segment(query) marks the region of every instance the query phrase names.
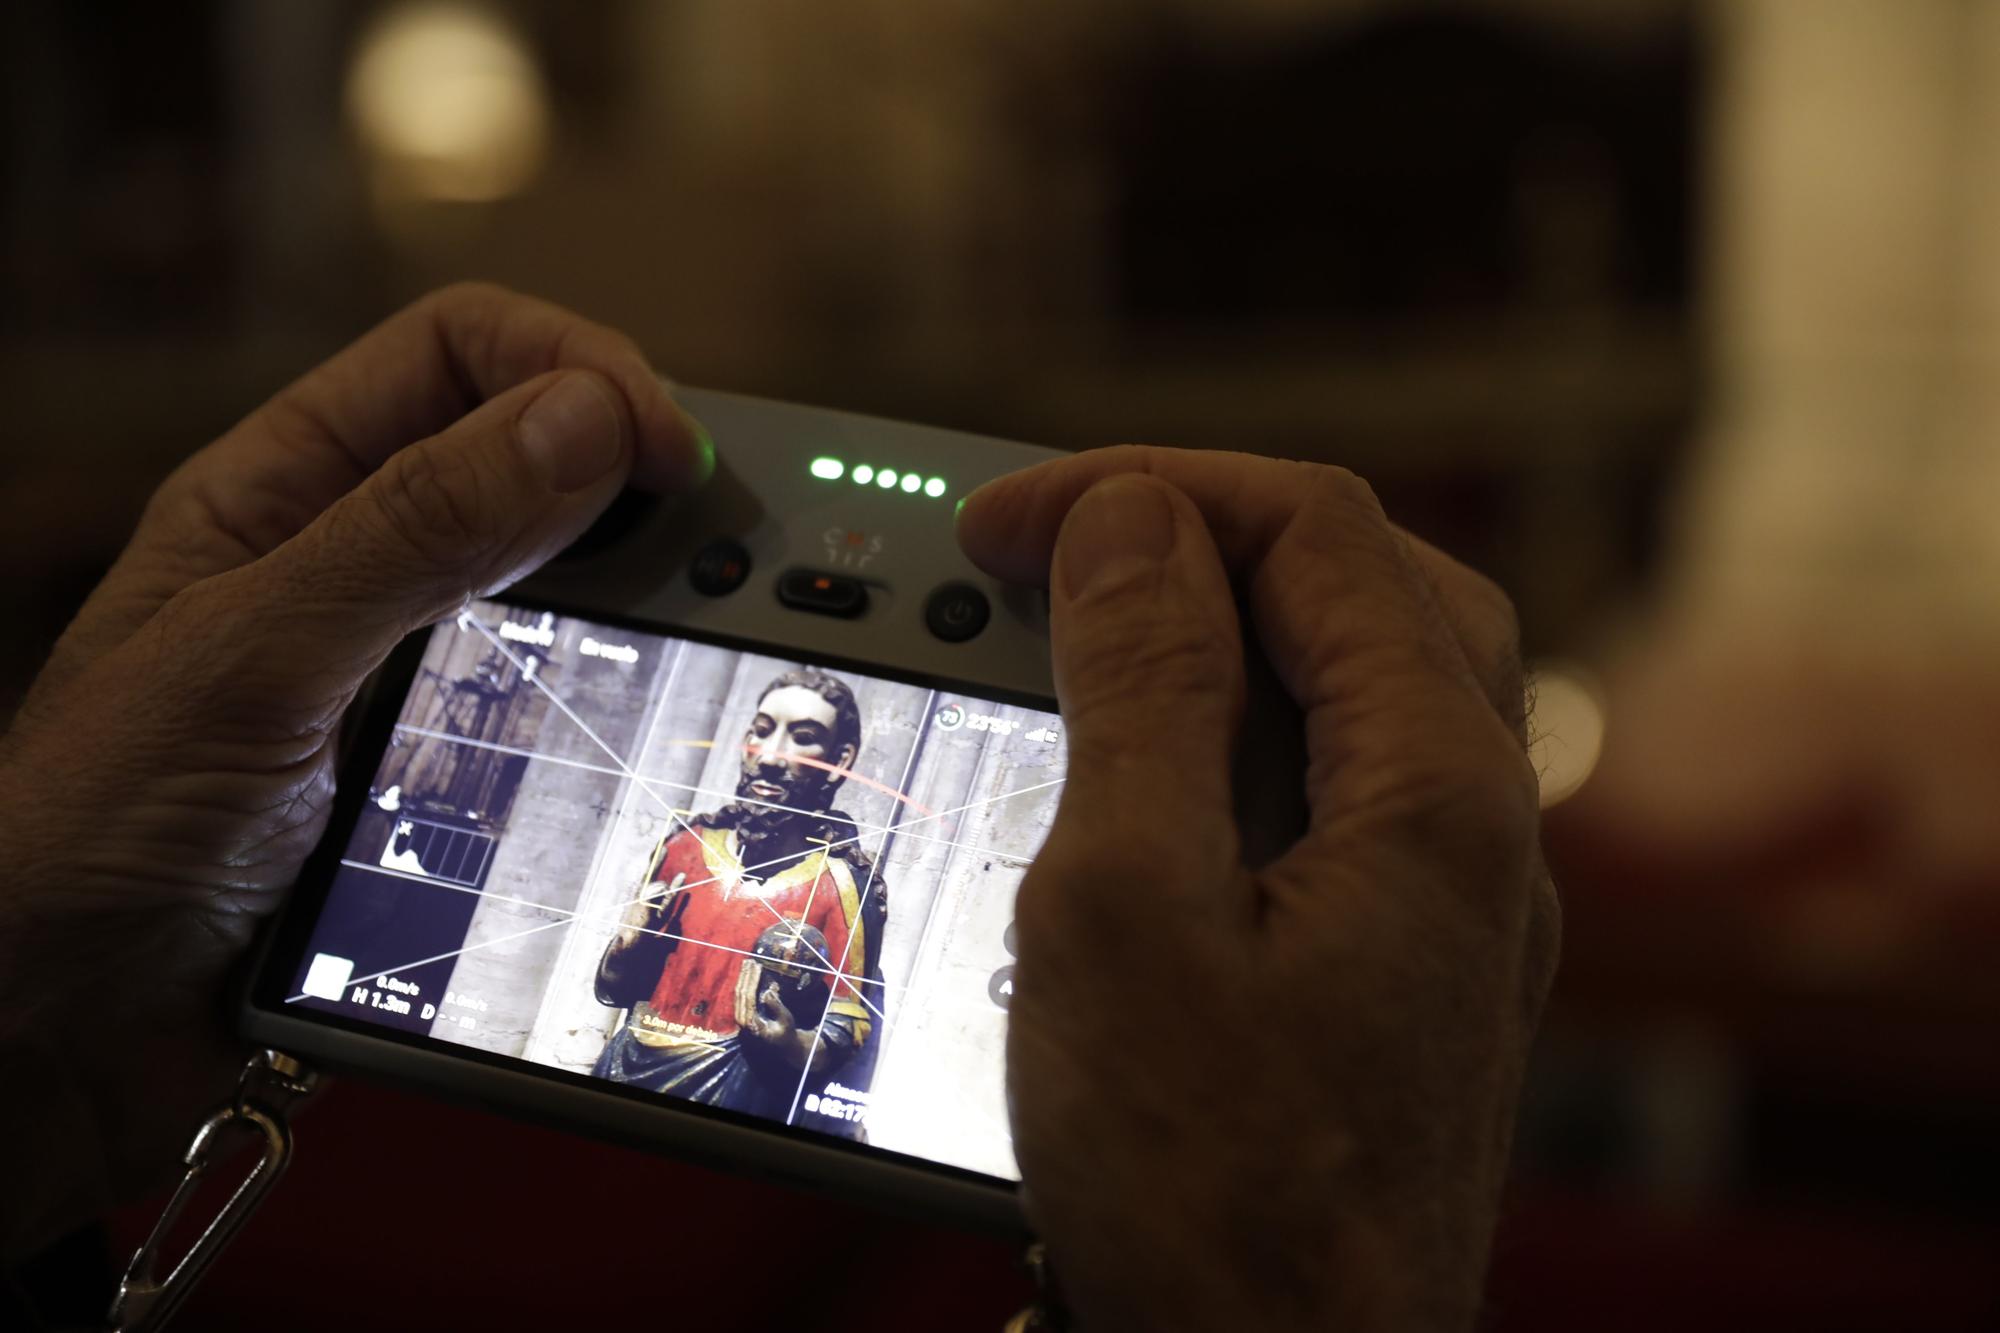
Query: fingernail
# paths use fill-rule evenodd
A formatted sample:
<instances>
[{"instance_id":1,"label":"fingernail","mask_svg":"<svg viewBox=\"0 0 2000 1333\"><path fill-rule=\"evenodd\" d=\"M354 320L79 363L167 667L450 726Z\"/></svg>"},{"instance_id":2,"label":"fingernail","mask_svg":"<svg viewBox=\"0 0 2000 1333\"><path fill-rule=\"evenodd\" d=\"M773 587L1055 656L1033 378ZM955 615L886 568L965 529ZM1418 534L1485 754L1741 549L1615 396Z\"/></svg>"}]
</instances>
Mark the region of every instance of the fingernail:
<instances>
[{"instance_id":1,"label":"fingernail","mask_svg":"<svg viewBox=\"0 0 2000 1333\"><path fill-rule=\"evenodd\" d=\"M552 491L563 493L575 492L601 479L617 465L625 451L621 417L606 388L595 374L574 372L557 381L531 404L517 424L521 449Z\"/></svg>"},{"instance_id":2,"label":"fingernail","mask_svg":"<svg viewBox=\"0 0 2000 1333\"><path fill-rule=\"evenodd\" d=\"M1176 524L1171 500L1161 484L1133 474L1102 480L1079 498L1064 521L1058 545L1064 587L1070 598L1082 597L1094 587L1111 587L1161 563L1173 548Z\"/></svg>"}]
</instances>

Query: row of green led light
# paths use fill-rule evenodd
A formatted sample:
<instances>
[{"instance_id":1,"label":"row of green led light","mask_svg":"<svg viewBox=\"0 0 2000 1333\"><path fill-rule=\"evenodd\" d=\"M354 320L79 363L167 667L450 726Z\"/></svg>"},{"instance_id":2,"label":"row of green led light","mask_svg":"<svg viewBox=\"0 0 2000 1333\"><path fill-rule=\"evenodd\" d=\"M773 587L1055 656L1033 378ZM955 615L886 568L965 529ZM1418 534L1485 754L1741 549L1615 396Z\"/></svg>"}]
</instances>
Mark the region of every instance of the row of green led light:
<instances>
[{"instance_id":1,"label":"row of green led light","mask_svg":"<svg viewBox=\"0 0 2000 1333\"><path fill-rule=\"evenodd\" d=\"M855 464L850 471L842 460L823 456L813 460L810 466L811 474L823 480L838 480L849 476L857 485L873 484L885 490L897 489L912 494L919 492L934 498L943 496L948 488L944 479L934 476L927 480L915 472L901 473L886 467L878 469L866 463Z\"/></svg>"}]
</instances>

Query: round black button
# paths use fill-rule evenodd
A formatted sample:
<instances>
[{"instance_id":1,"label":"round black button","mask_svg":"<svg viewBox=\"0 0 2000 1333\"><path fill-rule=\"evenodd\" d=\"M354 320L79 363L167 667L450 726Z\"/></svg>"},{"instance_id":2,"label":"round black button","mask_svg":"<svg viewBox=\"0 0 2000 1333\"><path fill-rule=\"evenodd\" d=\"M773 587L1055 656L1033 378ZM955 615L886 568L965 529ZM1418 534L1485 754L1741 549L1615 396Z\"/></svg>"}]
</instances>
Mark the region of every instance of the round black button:
<instances>
[{"instance_id":1,"label":"round black button","mask_svg":"<svg viewBox=\"0 0 2000 1333\"><path fill-rule=\"evenodd\" d=\"M989 1000L1004 1010L1010 1007L1014 992L1015 966L1011 964L1000 966L989 979L988 988Z\"/></svg>"},{"instance_id":2,"label":"round black button","mask_svg":"<svg viewBox=\"0 0 2000 1333\"><path fill-rule=\"evenodd\" d=\"M925 610L925 621L931 632L942 640L953 643L966 641L978 635L989 622L991 611L990 604L984 593L969 584L954 583L941 586L930 595Z\"/></svg>"},{"instance_id":3,"label":"round black button","mask_svg":"<svg viewBox=\"0 0 2000 1333\"><path fill-rule=\"evenodd\" d=\"M696 554L690 567L690 582L697 591L709 596L722 596L734 591L744 583L751 569L750 554L741 544L730 538L718 538L705 545Z\"/></svg>"},{"instance_id":4,"label":"round black button","mask_svg":"<svg viewBox=\"0 0 2000 1333\"><path fill-rule=\"evenodd\" d=\"M554 558L559 561L585 560L598 555L620 542L654 511L659 503L658 497L628 488L617 496L595 522Z\"/></svg>"}]
</instances>

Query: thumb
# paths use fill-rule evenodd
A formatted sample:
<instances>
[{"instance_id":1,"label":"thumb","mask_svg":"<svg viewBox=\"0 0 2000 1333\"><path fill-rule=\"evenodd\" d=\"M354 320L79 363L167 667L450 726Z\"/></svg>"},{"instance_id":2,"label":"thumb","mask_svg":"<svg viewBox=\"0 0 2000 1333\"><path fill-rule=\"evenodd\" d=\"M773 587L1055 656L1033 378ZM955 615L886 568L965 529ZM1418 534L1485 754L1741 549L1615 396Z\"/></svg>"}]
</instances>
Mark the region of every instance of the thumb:
<instances>
[{"instance_id":1,"label":"thumb","mask_svg":"<svg viewBox=\"0 0 2000 1333\"><path fill-rule=\"evenodd\" d=\"M295 536L253 563L218 579L234 607L248 609L265 647L282 643L284 660L334 670L356 683L410 632L447 617L471 600L504 588L558 552L586 528L618 492L631 468L635 416L621 391L595 371L571 370L540 376L490 400L442 432L393 454L380 469Z\"/></svg>"},{"instance_id":2,"label":"thumb","mask_svg":"<svg viewBox=\"0 0 2000 1333\"><path fill-rule=\"evenodd\" d=\"M1139 473L1100 480L1077 500L1064 519L1056 542L1051 579L1052 663L1069 742L1068 777L1054 834L1078 832L1092 845L1121 847L1137 858L1171 850L1184 859L1191 833L1214 835L1230 821L1230 758L1244 691L1243 650L1233 596L1213 539L1191 500L1167 483ZM1235 859L1231 839L1205 835L1195 840L1208 853Z\"/></svg>"}]
</instances>

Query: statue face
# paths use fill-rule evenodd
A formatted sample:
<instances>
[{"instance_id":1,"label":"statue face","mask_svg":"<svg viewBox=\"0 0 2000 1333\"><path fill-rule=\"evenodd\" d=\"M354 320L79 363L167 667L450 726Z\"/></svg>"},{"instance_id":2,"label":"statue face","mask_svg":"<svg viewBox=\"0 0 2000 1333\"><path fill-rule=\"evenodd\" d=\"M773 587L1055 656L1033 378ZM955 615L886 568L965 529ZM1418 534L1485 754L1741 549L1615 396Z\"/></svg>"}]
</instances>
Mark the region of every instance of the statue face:
<instances>
[{"instance_id":1,"label":"statue face","mask_svg":"<svg viewBox=\"0 0 2000 1333\"><path fill-rule=\"evenodd\" d=\"M852 744L833 750L837 726L836 707L814 690L800 686L784 686L764 696L746 737L738 797L797 810L819 811L828 808L841 778L824 766L846 769L856 757ZM790 817L787 811L758 811L759 822L775 822Z\"/></svg>"}]
</instances>

